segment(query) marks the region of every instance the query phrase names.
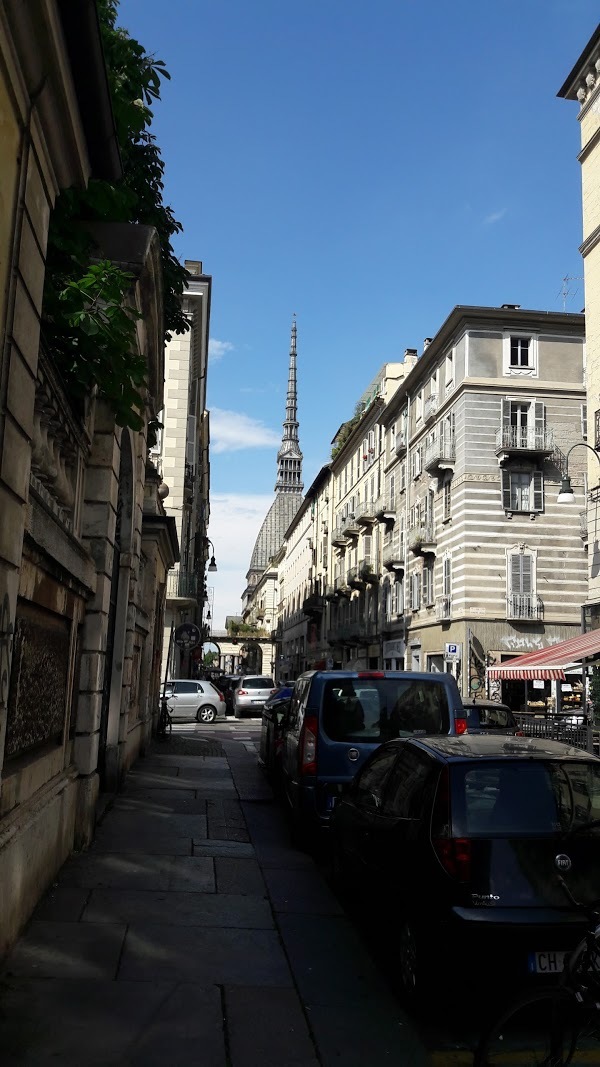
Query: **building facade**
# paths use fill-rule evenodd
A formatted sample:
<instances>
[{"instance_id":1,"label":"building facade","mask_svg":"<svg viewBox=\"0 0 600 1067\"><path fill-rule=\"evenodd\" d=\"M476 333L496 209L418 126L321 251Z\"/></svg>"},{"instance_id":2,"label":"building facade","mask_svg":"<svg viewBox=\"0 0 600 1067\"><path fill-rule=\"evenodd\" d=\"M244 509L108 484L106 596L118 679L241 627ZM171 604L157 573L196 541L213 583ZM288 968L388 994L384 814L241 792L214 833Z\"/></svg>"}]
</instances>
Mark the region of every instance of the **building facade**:
<instances>
[{"instance_id":1,"label":"building facade","mask_svg":"<svg viewBox=\"0 0 600 1067\"><path fill-rule=\"evenodd\" d=\"M583 219L583 238L580 250L583 257L585 288L586 352L586 381L590 426L589 442L596 451L600 452L600 26L586 46L559 92L559 96L579 103L579 120L581 132L581 151L578 157L581 164ZM589 551L587 596L585 605L588 628L597 628L600 624L600 465L589 452L587 456L589 496L587 514Z\"/></svg>"},{"instance_id":2,"label":"building facade","mask_svg":"<svg viewBox=\"0 0 600 1067\"><path fill-rule=\"evenodd\" d=\"M185 264L190 276L183 298L183 307L191 327L187 333L172 337L165 347L165 384L164 407L161 417L163 425L151 455L161 472L168 492L164 499L166 513L173 517L180 545L180 562L168 575L162 663L161 668L162 677L192 677L195 666L193 655L180 649L171 636L182 622L191 622L202 627L208 602L205 570L208 554L207 530L210 512L209 413L207 409L207 374L212 278L202 272L202 262L186 260Z\"/></svg>"}]
</instances>

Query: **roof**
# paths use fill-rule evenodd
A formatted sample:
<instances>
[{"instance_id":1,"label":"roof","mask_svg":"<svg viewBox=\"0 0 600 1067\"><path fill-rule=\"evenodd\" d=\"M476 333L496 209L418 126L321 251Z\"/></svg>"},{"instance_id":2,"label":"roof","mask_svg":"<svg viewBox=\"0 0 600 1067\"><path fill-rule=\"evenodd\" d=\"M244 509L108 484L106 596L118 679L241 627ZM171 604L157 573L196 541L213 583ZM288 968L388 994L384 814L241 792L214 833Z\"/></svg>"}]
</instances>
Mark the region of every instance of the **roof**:
<instances>
[{"instance_id":1,"label":"roof","mask_svg":"<svg viewBox=\"0 0 600 1067\"><path fill-rule=\"evenodd\" d=\"M565 680L565 667L600 655L600 630L592 630L551 646L513 658L500 665L488 668L488 678L500 680L506 679L525 680L539 679L548 680Z\"/></svg>"},{"instance_id":2,"label":"roof","mask_svg":"<svg viewBox=\"0 0 600 1067\"><path fill-rule=\"evenodd\" d=\"M248 574L253 571L262 572L281 548L285 533L302 503L302 494L278 492L263 522L254 546Z\"/></svg>"},{"instance_id":3,"label":"roof","mask_svg":"<svg viewBox=\"0 0 600 1067\"><path fill-rule=\"evenodd\" d=\"M581 80L583 69L592 58L597 45L600 41L600 25L599 25L585 47L568 76L558 92L557 96L563 98L575 99L579 81Z\"/></svg>"},{"instance_id":4,"label":"roof","mask_svg":"<svg viewBox=\"0 0 600 1067\"><path fill-rule=\"evenodd\" d=\"M484 758L496 759L509 757L515 759L582 759L588 762L598 758L583 750L563 743L540 738L496 736L489 734L464 734L459 736L419 737L410 739L409 743L441 756L446 761L461 761ZM404 743L392 741L388 744Z\"/></svg>"}]
</instances>

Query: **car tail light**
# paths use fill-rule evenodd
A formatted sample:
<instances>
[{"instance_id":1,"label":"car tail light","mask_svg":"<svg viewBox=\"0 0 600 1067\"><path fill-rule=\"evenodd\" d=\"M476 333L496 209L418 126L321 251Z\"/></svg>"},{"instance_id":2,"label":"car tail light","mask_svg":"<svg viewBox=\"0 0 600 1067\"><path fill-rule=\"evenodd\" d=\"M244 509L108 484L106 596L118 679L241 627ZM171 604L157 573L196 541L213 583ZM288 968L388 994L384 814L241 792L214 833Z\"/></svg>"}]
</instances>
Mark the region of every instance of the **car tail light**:
<instances>
[{"instance_id":1,"label":"car tail light","mask_svg":"<svg viewBox=\"0 0 600 1067\"><path fill-rule=\"evenodd\" d=\"M452 836L450 780L450 773L447 766L442 769L438 784L432 816L432 842L437 858L446 872L453 878L462 882L469 881L471 876L471 840L466 838L458 838Z\"/></svg>"},{"instance_id":2,"label":"car tail light","mask_svg":"<svg viewBox=\"0 0 600 1067\"><path fill-rule=\"evenodd\" d=\"M367 671L363 672L358 672L358 678L384 678L386 674L382 671Z\"/></svg>"},{"instance_id":3,"label":"car tail light","mask_svg":"<svg viewBox=\"0 0 600 1067\"><path fill-rule=\"evenodd\" d=\"M218 695L221 702L224 702L224 698L225 700L223 693L217 690Z\"/></svg>"},{"instance_id":4,"label":"car tail light","mask_svg":"<svg viewBox=\"0 0 600 1067\"><path fill-rule=\"evenodd\" d=\"M242 689L238 689L237 692L238 695L248 695L248 691Z\"/></svg>"},{"instance_id":5,"label":"car tail light","mask_svg":"<svg viewBox=\"0 0 600 1067\"><path fill-rule=\"evenodd\" d=\"M270 694L271 696L278 692L277 688L275 688L270 690Z\"/></svg>"},{"instance_id":6,"label":"car tail light","mask_svg":"<svg viewBox=\"0 0 600 1067\"><path fill-rule=\"evenodd\" d=\"M518 730L515 732L515 736L519 736L520 737L525 736L523 730Z\"/></svg>"},{"instance_id":7,"label":"car tail light","mask_svg":"<svg viewBox=\"0 0 600 1067\"><path fill-rule=\"evenodd\" d=\"M455 730L457 735L461 735L467 732L467 718L458 718L458 716L455 720Z\"/></svg>"},{"instance_id":8,"label":"car tail light","mask_svg":"<svg viewBox=\"0 0 600 1067\"><path fill-rule=\"evenodd\" d=\"M302 775L316 774L316 764L318 724L317 717L309 716L304 719L304 721L301 732L299 751L300 764L299 769Z\"/></svg>"},{"instance_id":9,"label":"car tail light","mask_svg":"<svg viewBox=\"0 0 600 1067\"><path fill-rule=\"evenodd\" d=\"M469 838L435 838L433 843L436 854L440 862L448 874L453 878L462 882L468 882L471 877L472 843Z\"/></svg>"}]
</instances>

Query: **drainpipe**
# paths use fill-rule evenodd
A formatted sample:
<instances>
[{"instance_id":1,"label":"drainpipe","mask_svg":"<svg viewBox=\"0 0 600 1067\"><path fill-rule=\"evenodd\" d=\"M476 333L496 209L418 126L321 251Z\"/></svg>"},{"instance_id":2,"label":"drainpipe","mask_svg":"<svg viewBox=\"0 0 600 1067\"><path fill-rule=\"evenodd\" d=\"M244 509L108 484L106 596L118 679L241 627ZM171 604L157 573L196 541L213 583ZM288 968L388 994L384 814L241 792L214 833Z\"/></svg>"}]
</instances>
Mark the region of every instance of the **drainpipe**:
<instances>
[{"instance_id":1,"label":"drainpipe","mask_svg":"<svg viewBox=\"0 0 600 1067\"><path fill-rule=\"evenodd\" d=\"M410 478L410 433L409 429L410 425L411 403L410 395L407 393L407 408L406 429L407 433L406 466L405 510L404 525L405 536L404 541L403 621L403 639L405 647L404 658L405 669L410 669L411 664L407 664L408 646L407 612L408 566L408 528L410 505L411 479Z\"/></svg>"}]
</instances>

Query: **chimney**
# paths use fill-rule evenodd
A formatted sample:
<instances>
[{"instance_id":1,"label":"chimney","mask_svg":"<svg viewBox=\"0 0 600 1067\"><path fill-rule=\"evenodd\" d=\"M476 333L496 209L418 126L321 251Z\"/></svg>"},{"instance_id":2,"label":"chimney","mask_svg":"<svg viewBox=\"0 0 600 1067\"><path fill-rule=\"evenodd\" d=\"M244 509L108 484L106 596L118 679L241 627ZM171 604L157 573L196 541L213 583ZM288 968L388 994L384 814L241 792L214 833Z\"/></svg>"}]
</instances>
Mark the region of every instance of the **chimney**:
<instances>
[{"instance_id":1,"label":"chimney","mask_svg":"<svg viewBox=\"0 0 600 1067\"><path fill-rule=\"evenodd\" d=\"M521 304L510 304L506 303L502 305L501 304L501 309L506 310L517 310L521 308Z\"/></svg>"},{"instance_id":2,"label":"chimney","mask_svg":"<svg viewBox=\"0 0 600 1067\"><path fill-rule=\"evenodd\" d=\"M404 365L408 370L412 370L418 360L418 356L417 349L411 348L406 348L404 355Z\"/></svg>"},{"instance_id":3,"label":"chimney","mask_svg":"<svg viewBox=\"0 0 600 1067\"><path fill-rule=\"evenodd\" d=\"M425 351L429 346L432 340L431 336L426 338L424 339L423 344L423 351Z\"/></svg>"}]
</instances>

